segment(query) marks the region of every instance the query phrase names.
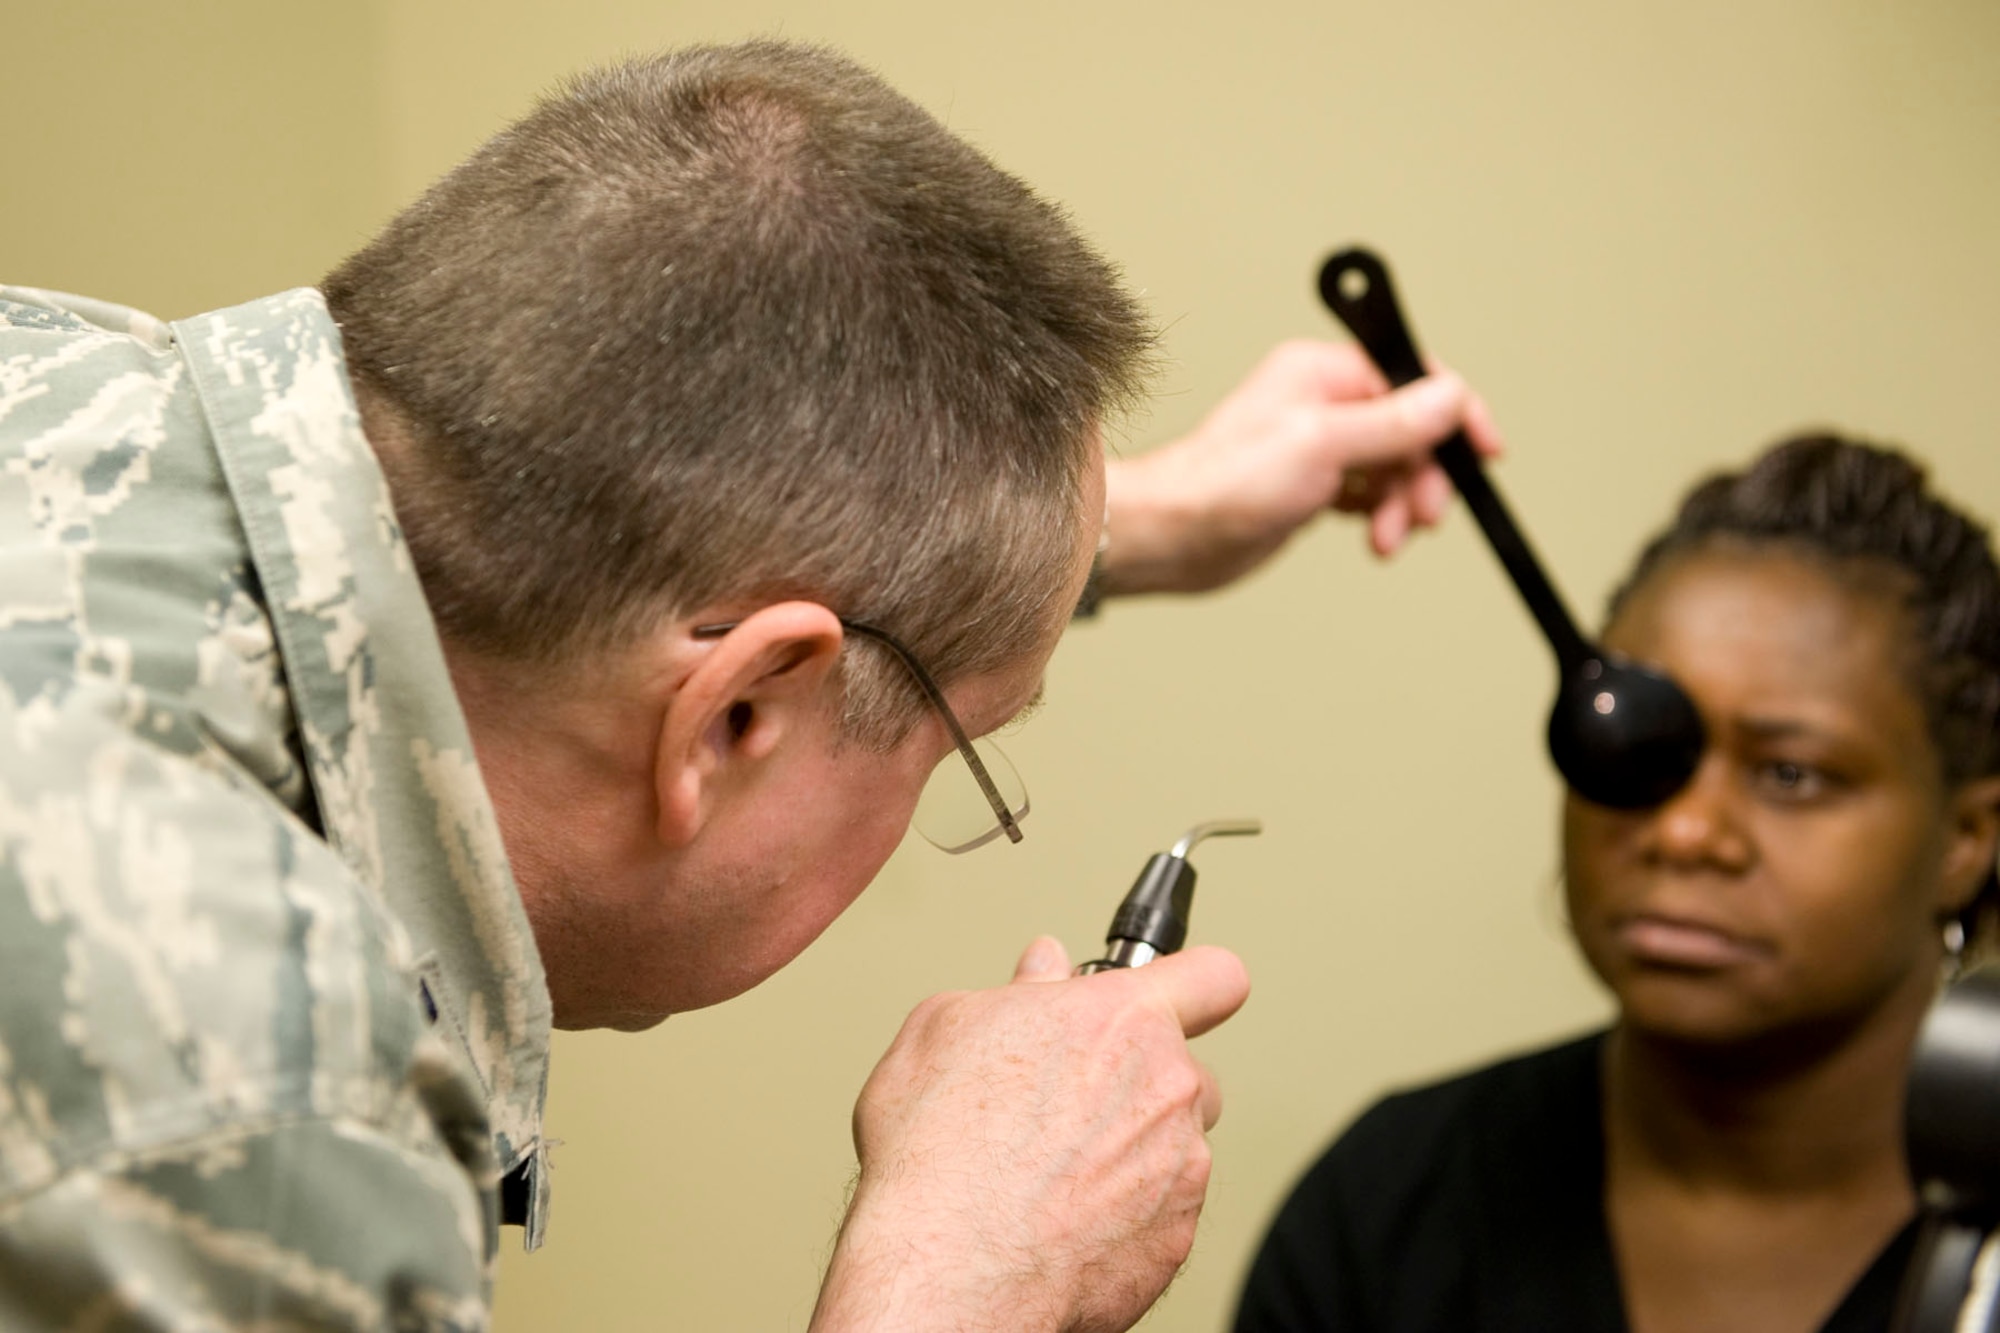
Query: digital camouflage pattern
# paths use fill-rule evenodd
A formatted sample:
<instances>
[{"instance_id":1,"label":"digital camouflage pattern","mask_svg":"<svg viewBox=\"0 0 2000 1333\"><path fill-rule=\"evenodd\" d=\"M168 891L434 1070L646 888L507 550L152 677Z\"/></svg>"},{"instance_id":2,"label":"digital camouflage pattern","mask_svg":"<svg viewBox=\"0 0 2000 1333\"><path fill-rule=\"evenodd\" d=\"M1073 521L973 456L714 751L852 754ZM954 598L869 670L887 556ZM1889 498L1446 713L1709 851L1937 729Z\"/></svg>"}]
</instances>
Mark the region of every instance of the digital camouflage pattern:
<instances>
[{"instance_id":1,"label":"digital camouflage pattern","mask_svg":"<svg viewBox=\"0 0 2000 1333\"><path fill-rule=\"evenodd\" d=\"M500 1174L520 1171L530 1197L529 1244L538 1241L546 1196L541 1113L550 1020L546 986L431 622L350 393L337 333L317 293L305 289L169 325L133 311L28 289L0 288L0 1328L15 1330L473 1329L486 1326Z\"/></svg>"}]
</instances>

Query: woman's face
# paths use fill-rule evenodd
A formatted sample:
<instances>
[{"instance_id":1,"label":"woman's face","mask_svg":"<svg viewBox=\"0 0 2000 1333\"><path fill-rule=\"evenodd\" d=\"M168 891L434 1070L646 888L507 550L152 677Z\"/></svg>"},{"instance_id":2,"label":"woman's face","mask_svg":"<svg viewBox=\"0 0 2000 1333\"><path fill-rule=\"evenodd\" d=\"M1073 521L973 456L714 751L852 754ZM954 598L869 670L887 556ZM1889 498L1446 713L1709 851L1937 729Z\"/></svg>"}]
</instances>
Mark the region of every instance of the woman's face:
<instances>
[{"instance_id":1,"label":"woman's face","mask_svg":"<svg viewBox=\"0 0 2000 1333\"><path fill-rule=\"evenodd\" d=\"M1617 996L1626 1026L1678 1039L1720 1044L1791 1032L1841 1032L1898 996L1921 1008L1937 979L1942 916L1974 893L1992 856L1992 824L1963 791L1950 792L1903 659L1913 628L1890 592L1846 586L1824 567L1774 548L1716 547L1672 559L1635 590L1604 637L1607 647L1668 671L1690 694L1708 730L1708 747L1689 786L1657 809L1617 812L1569 796L1564 817L1567 896L1573 927L1589 964Z\"/></svg>"}]
</instances>

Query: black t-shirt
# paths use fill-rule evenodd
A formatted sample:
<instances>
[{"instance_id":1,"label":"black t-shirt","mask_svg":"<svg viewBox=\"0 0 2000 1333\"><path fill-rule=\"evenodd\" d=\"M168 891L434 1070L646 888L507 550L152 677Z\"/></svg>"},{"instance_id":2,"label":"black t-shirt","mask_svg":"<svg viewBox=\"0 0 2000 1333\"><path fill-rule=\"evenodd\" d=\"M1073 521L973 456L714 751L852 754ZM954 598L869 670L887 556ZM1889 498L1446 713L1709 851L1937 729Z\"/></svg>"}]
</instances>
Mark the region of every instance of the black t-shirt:
<instances>
[{"instance_id":1,"label":"black t-shirt","mask_svg":"<svg viewBox=\"0 0 2000 1333\"><path fill-rule=\"evenodd\" d=\"M1389 1096L1365 1113L1304 1176L1274 1221L1248 1276L1234 1333L1474 1333L1478 1330L1623 1333L1627 1327L1604 1210L1599 1033L1417 1090ZM1881 1333L1890 1326L1899 1284L1915 1239L1914 1223L1890 1242L1823 1327L1823 1333Z\"/></svg>"}]
</instances>

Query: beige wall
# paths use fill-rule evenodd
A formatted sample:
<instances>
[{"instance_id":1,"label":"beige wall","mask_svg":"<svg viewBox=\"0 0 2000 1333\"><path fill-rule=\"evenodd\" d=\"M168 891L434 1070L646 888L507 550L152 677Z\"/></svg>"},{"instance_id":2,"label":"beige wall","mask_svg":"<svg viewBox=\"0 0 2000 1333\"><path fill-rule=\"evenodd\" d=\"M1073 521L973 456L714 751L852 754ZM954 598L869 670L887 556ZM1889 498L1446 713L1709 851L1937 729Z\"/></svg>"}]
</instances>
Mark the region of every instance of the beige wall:
<instances>
[{"instance_id":1,"label":"beige wall","mask_svg":"<svg viewBox=\"0 0 2000 1333\"><path fill-rule=\"evenodd\" d=\"M97 294L174 318L312 281L364 239L396 199L388 190L381 26L373 3L275 5L254 0L189 0L168 4L120 0L0 0L0 61L4 66L7 125L0 160L0 281Z\"/></svg>"},{"instance_id":2,"label":"beige wall","mask_svg":"<svg viewBox=\"0 0 2000 1333\"><path fill-rule=\"evenodd\" d=\"M1805 422L1831 422L1908 441L1980 512L2000 509L1991 366L2000 346L2000 11L1987 0L1696 0L1670 7L1555 0L1527 4L1145 3L731 0L130 6L5 2L3 39L17 99L0 252L7 278L137 299L173 314L314 277L364 227L573 66L631 49L771 32L844 45L1057 198L1122 262L1169 333L1161 397L1122 445L1136 450L1185 428L1277 338L1331 332L1310 291L1317 260L1337 243L1366 238L1390 255L1424 341L1483 384L1515 444L1501 479L1580 611L1592 611L1638 539L1692 474ZM500 1329L802 1329L852 1163L845 1124L853 1093L909 1006L928 991L1001 980L1027 937L1049 930L1084 955L1143 859L1201 818L1259 814L1267 837L1204 848L1194 932L1246 956L1258 990L1240 1019L1200 1043L1228 1093L1210 1207L1193 1261L1148 1328L1216 1330L1264 1214L1324 1137L1380 1088L1596 1022L1604 1008L1566 948L1554 899L1553 786L1537 744L1550 667L1487 554L1463 521L1387 568L1369 562L1353 529L1328 523L1246 587L1199 603L1114 606L1057 655L1045 710L1006 742L1036 796L1028 841L957 861L911 846L828 938L759 992L640 1037L565 1036L556 1047L549 1126L563 1147L550 1248L502 1265Z\"/></svg>"}]
</instances>

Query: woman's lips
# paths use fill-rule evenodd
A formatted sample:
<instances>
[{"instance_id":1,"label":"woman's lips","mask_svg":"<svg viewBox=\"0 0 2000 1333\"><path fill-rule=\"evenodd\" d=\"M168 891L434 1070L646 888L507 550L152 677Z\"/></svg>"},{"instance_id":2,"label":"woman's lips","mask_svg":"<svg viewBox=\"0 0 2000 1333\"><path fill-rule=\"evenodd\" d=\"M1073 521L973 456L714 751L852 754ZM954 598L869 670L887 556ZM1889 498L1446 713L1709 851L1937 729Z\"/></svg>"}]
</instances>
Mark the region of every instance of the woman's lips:
<instances>
[{"instance_id":1,"label":"woman's lips","mask_svg":"<svg viewBox=\"0 0 2000 1333\"><path fill-rule=\"evenodd\" d=\"M1625 918L1614 931L1623 947L1636 962L1685 969L1714 970L1740 965L1761 957L1765 950L1724 930L1696 922L1662 916L1642 915Z\"/></svg>"}]
</instances>

